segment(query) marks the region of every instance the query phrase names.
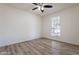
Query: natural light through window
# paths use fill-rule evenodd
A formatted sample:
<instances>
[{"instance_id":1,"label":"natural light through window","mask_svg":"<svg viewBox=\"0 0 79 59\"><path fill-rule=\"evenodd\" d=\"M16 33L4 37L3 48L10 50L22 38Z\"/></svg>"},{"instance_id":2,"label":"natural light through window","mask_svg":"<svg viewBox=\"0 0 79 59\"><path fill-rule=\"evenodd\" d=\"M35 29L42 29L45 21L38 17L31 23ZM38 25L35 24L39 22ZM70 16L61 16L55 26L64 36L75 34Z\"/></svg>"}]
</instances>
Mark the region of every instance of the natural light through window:
<instances>
[{"instance_id":1,"label":"natural light through window","mask_svg":"<svg viewBox=\"0 0 79 59\"><path fill-rule=\"evenodd\" d=\"M51 36L60 36L60 16L55 16L57 17L53 17L51 23L52 21L51 26Z\"/></svg>"}]
</instances>

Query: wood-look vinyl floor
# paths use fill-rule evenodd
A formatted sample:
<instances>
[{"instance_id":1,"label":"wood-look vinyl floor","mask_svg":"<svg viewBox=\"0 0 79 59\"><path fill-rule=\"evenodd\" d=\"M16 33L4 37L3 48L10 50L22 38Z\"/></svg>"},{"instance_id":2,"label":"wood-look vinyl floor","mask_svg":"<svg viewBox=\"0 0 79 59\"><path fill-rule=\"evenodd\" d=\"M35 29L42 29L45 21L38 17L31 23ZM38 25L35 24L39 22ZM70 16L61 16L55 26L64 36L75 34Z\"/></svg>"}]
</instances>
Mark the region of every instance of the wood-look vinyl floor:
<instances>
[{"instance_id":1,"label":"wood-look vinyl floor","mask_svg":"<svg viewBox=\"0 0 79 59\"><path fill-rule=\"evenodd\" d=\"M78 55L79 53L79 46L78 45L74 45L60 42L48 39L35 39L37 40L33 40L24 42L11 45L3 47L0 48L0 55Z\"/></svg>"}]
</instances>

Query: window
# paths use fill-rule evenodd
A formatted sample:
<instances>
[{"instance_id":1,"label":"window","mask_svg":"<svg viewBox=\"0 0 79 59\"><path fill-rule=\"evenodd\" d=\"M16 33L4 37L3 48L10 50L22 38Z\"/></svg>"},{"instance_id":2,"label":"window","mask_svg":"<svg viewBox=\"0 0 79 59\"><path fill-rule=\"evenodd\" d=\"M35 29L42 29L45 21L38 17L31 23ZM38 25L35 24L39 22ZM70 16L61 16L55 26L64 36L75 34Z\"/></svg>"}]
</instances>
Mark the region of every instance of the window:
<instances>
[{"instance_id":1,"label":"window","mask_svg":"<svg viewBox=\"0 0 79 59\"><path fill-rule=\"evenodd\" d=\"M58 17L53 17L51 22L52 22L51 26L52 24L51 29L51 36L60 36L60 16L56 16Z\"/></svg>"}]
</instances>

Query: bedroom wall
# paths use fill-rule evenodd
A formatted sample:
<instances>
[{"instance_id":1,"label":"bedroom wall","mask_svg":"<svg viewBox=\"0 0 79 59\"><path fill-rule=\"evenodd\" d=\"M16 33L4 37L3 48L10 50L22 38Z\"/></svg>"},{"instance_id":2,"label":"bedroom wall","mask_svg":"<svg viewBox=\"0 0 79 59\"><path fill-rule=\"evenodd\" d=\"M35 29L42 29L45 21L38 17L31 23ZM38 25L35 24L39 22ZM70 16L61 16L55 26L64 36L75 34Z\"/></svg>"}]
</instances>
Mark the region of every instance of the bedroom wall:
<instances>
[{"instance_id":1,"label":"bedroom wall","mask_svg":"<svg viewBox=\"0 0 79 59\"><path fill-rule=\"evenodd\" d=\"M43 37L44 37L56 40L69 43L74 44L75 44L79 45L79 6L74 6L76 7L69 8L59 12L49 15L48 15L44 17L43 18ZM61 28L61 36L59 37L54 37L50 35L51 23L51 19L56 16L60 16L60 20L61 26L60 24Z\"/></svg>"},{"instance_id":2,"label":"bedroom wall","mask_svg":"<svg viewBox=\"0 0 79 59\"><path fill-rule=\"evenodd\" d=\"M3 46L12 44L16 43L30 40L38 38L42 37L41 36L42 28L41 30L42 23L41 25L42 21L41 17L29 12L21 10L14 8L4 5L0 4L0 46Z\"/></svg>"}]
</instances>

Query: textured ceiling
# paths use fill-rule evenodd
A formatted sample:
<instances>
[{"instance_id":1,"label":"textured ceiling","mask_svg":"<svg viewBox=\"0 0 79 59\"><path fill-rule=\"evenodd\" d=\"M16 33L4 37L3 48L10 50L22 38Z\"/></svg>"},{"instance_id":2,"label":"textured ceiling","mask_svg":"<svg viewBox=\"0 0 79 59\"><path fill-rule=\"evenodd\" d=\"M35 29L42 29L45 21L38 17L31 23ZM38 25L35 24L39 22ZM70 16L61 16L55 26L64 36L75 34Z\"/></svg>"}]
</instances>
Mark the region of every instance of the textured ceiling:
<instances>
[{"instance_id":1,"label":"textured ceiling","mask_svg":"<svg viewBox=\"0 0 79 59\"><path fill-rule=\"evenodd\" d=\"M6 5L16 8L24 10L31 12L32 12L38 15L43 16L53 13L57 12L61 10L65 10L63 9L69 8L74 6L79 5L78 3L46 3L44 4L49 4L53 6L53 8L47 8L49 9L45 8L45 11L43 13L38 10L34 10L34 11L31 9L35 7L36 6L31 3L6 3Z\"/></svg>"}]
</instances>

